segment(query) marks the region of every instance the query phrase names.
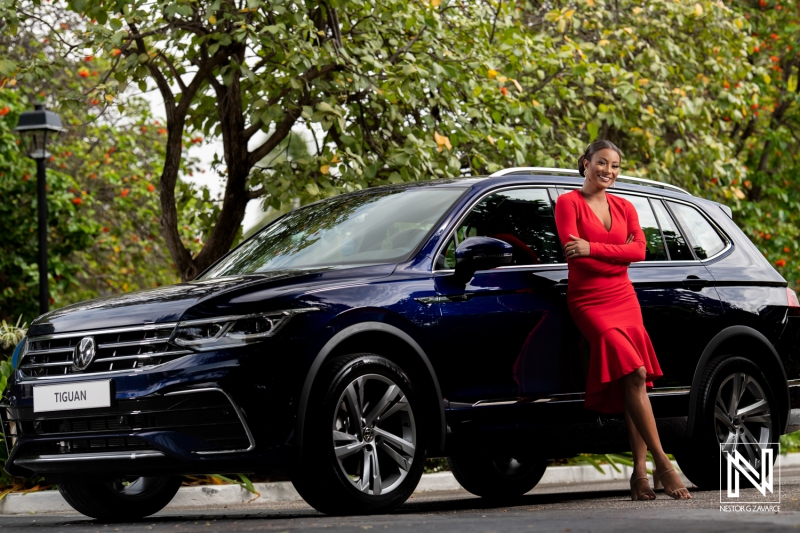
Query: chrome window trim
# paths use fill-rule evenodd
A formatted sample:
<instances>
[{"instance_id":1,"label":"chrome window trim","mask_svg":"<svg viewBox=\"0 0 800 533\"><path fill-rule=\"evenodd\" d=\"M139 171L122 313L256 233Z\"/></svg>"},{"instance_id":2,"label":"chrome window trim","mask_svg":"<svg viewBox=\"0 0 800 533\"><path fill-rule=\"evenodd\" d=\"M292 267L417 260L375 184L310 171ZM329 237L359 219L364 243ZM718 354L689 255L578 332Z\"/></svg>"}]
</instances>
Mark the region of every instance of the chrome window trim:
<instances>
[{"instance_id":1,"label":"chrome window trim","mask_svg":"<svg viewBox=\"0 0 800 533\"><path fill-rule=\"evenodd\" d=\"M488 176L489 178L506 176L515 172L543 173L561 175L580 175L579 171L575 169L566 169L546 167L510 167L512 168L503 169ZM648 179L624 175L618 175L618 179L627 180L635 184L639 184L649 186L660 187L693 196L691 193L675 185Z\"/></svg>"},{"instance_id":2,"label":"chrome window trim","mask_svg":"<svg viewBox=\"0 0 800 533\"><path fill-rule=\"evenodd\" d=\"M249 443L248 448L244 449L224 450L202 451L195 451L191 452L200 455L212 455L230 453L243 453L252 451L255 447L255 441L248 425L246 422L240 409L227 392L220 388L216 387L205 387L207 388L191 389L167 393L163 396L172 396L213 391L222 393L229 402L237 415L246 433Z\"/></svg>"},{"instance_id":3,"label":"chrome window trim","mask_svg":"<svg viewBox=\"0 0 800 533\"><path fill-rule=\"evenodd\" d=\"M714 256L704 259L665 261L643 261L635 263L635 268L643 268L649 266L686 266L707 263L728 252L733 247L731 238L699 208L690 202L669 198L668 200L684 204L697 210L710 223L726 242L726 246ZM436 259L460 225L478 203L491 194L509 190L538 188L546 190L555 187L553 184L532 184L530 185L513 185L492 190L487 192L471 203L452 229L437 247L436 252L433 256L432 267L432 273L453 273L456 269L436 269ZM565 267L567 262L532 265L515 265L503 266L481 272L498 271L514 269L540 269L544 267ZM640 196L649 200L666 201L666 197L635 191L625 191L621 193L614 191L609 194ZM680 230L685 231L675 219L669 208L665 206L673 220ZM566 187L558 186L558 188L572 191L578 187Z\"/></svg>"},{"instance_id":4,"label":"chrome window trim","mask_svg":"<svg viewBox=\"0 0 800 533\"><path fill-rule=\"evenodd\" d=\"M511 185L488 191L473 201L459 218L457 222L452 229L440 242L436 250L432 257L432 273L443 272L454 272L454 269L436 269L436 259L450 239L464 220L478 203L490 195L510 190L529 189L541 189L547 194L548 200L551 200L549 194L548 189L553 188L553 184L520 184L516 185ZM491 270L495 270L524 267L526 268L535 267L541 267L566 266L568 263L551 263L536 265L512 265L500 267Z\"/></svg>"},{"instance_id":5,"label":"chrome window trim","mask_svg":"<svg viewBox=\"0 0 800 533\"><path fill-rule=\"evenodd\" d=\"M622 195L632 195L646 198L650 200L656 200L664 202L671 201L689 206L699 212L712 226L723 239L727 245L723 249L713 256L705 259L666 261L645 261L637 262L636 265L667 264L694 264L698 263L702 264L713 260L727 252L732 246L732 239L712 220L708 216L703 210L698 208L695 204L681 199L668 198L654 194L650 194L637 191L625 191L623 192L613 191L609 194ZM667 205L663 205L670 215L673 217L673 221L681 231L685 231L675 218ZM572 190L577 189L577 187L564 187L564 189Z\"/></svg>"},{"instance_id":6,"label":"chrome window trim","mask_svg":"<svg viewBox=\"0 0 800 533\"><path fill-rule=\"evenodd\" d=\"M679 222L674 214L669 207L668 202L673 202L685 205L699 212L701 216L705 219L725 242L725 246L717 253L712 256L705 259L698 259L699 262L704 264L717 258L725 253L733 247L733 240L711 219L710 219L703 209L698 209L698 207L690 202L687 202L671 198L667 199L662 197L661 199L674 221L682 231L686 231ZM688 241L688 236L684 236ZM696 255L692 247L693 254ZM691 241L689 243L691 246Z\"/></svg>"}]
</instances>

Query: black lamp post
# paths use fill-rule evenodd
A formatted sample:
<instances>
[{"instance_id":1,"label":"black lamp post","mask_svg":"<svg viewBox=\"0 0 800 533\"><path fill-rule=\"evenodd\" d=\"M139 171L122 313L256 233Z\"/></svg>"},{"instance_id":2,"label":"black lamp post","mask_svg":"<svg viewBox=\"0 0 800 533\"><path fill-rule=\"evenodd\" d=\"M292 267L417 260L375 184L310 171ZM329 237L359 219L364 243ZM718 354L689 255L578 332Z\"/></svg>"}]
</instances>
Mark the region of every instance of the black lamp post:
<instances>
[{"instance_id":1,"label":"black lamp post","mask_svg":"<svg viewBox=\"0 0 800 533\"><path fill-rule=\"evenodd\" d=\"M16 131L23 134L23 138L27 138L27 145L30 157L37 162L37 191L38 213L39 266L40 288L39 300L40 304L40 314L48 313L50 300L48 279L47 224L48 215L46 199L46 159L51 156L47 151L48 134L52 137L63 130L61 119L58 115L51 111L46 110L43 104L35 104L35 110L21 113Z\"/></svg>"}]
</instances>

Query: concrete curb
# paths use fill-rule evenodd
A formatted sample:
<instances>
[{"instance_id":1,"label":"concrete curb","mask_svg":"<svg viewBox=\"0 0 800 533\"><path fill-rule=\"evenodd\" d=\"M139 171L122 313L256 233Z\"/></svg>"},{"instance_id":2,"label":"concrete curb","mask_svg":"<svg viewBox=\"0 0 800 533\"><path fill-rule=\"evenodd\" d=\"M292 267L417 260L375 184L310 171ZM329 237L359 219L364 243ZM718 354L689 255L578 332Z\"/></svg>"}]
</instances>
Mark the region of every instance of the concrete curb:
<instances>
[{"instance_id":1,"label":"concrete curb","mask_svg":"<svg viewBox=\"0 0 800 533\"><path fill-rule=\"evenodd\" d=\"M302 501L302 499L290 482L256 483L255 488L260 496L255 495L237 485L215 485L183 487L165 509L174 509L201 508L211 506L237 505L258 502ZM628 466L619 465L621 472L617 472L611 465L602 465L603 473L590 465L562 466L548 468L538 486L617 481L630 479L631 470ZM0 515L8 515L75 512L66 502L57 490L26 494L13 493L0 500ZM459 490L461 487L450 472L424 474L414 493ZM779 457L781 468L797 468L800 464L800 452Z\"/></svg>"}]
</instances>

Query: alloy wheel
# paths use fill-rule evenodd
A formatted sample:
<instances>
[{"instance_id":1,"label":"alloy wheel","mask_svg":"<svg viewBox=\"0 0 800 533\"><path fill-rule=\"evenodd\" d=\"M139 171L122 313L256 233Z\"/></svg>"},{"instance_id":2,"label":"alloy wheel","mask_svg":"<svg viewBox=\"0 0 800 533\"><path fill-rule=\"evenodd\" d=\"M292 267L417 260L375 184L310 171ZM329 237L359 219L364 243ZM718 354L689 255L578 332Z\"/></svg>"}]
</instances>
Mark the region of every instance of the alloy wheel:
<instances>
[{"instance_id":1,"label":"alloy wheel","mask_svg":"<svg viewBox=\"0 0 800 533\"><path fill-rule=\"evenodd\" d=\"M345 388L338 401L333 420L332 436L334 451L339 467L351 484L362 493L370 495L385 495L398 488L409 473L417 445L417 438L413 412L405 394L399 386L387 377L376 374L369 374L356 378Z\"/></svg>"},{"instance_id":2,"label":"alloy wheel","mask_svg":"<svg viewBox=\"0 0 800 533\"><path fill-rule=\"evenodd\" d=\"M715 428L719 442L723 450L731 453L735 450L745 457L754 468L761 469L761 450L769 446L772 434L773 420L768 399L763 389L756 379L743 372L737 372L725 378L718 389L714 407Z\"/></svg>"}]
</instances>

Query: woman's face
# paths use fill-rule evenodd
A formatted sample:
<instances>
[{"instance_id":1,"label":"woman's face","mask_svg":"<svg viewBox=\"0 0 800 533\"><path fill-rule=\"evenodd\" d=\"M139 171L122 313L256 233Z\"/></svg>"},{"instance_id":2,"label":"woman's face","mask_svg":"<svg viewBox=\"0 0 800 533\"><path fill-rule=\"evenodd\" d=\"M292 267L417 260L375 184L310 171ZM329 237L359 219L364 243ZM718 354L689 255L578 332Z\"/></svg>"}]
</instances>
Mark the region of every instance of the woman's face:
<instances>
[{"instance_id":1,"label":"woman's face","mask_svg":"<svg viewBox=\"0 0 800 533\"><path fill-rule=\"evenodd\" d=\"M612 149L606 148L595 153L590 160L585 160L585 170L584 172L586 180L595 186L601 189L606 189L613 185L619 173L620 159L619 154Z\"/></svg>"}]
</instances>

